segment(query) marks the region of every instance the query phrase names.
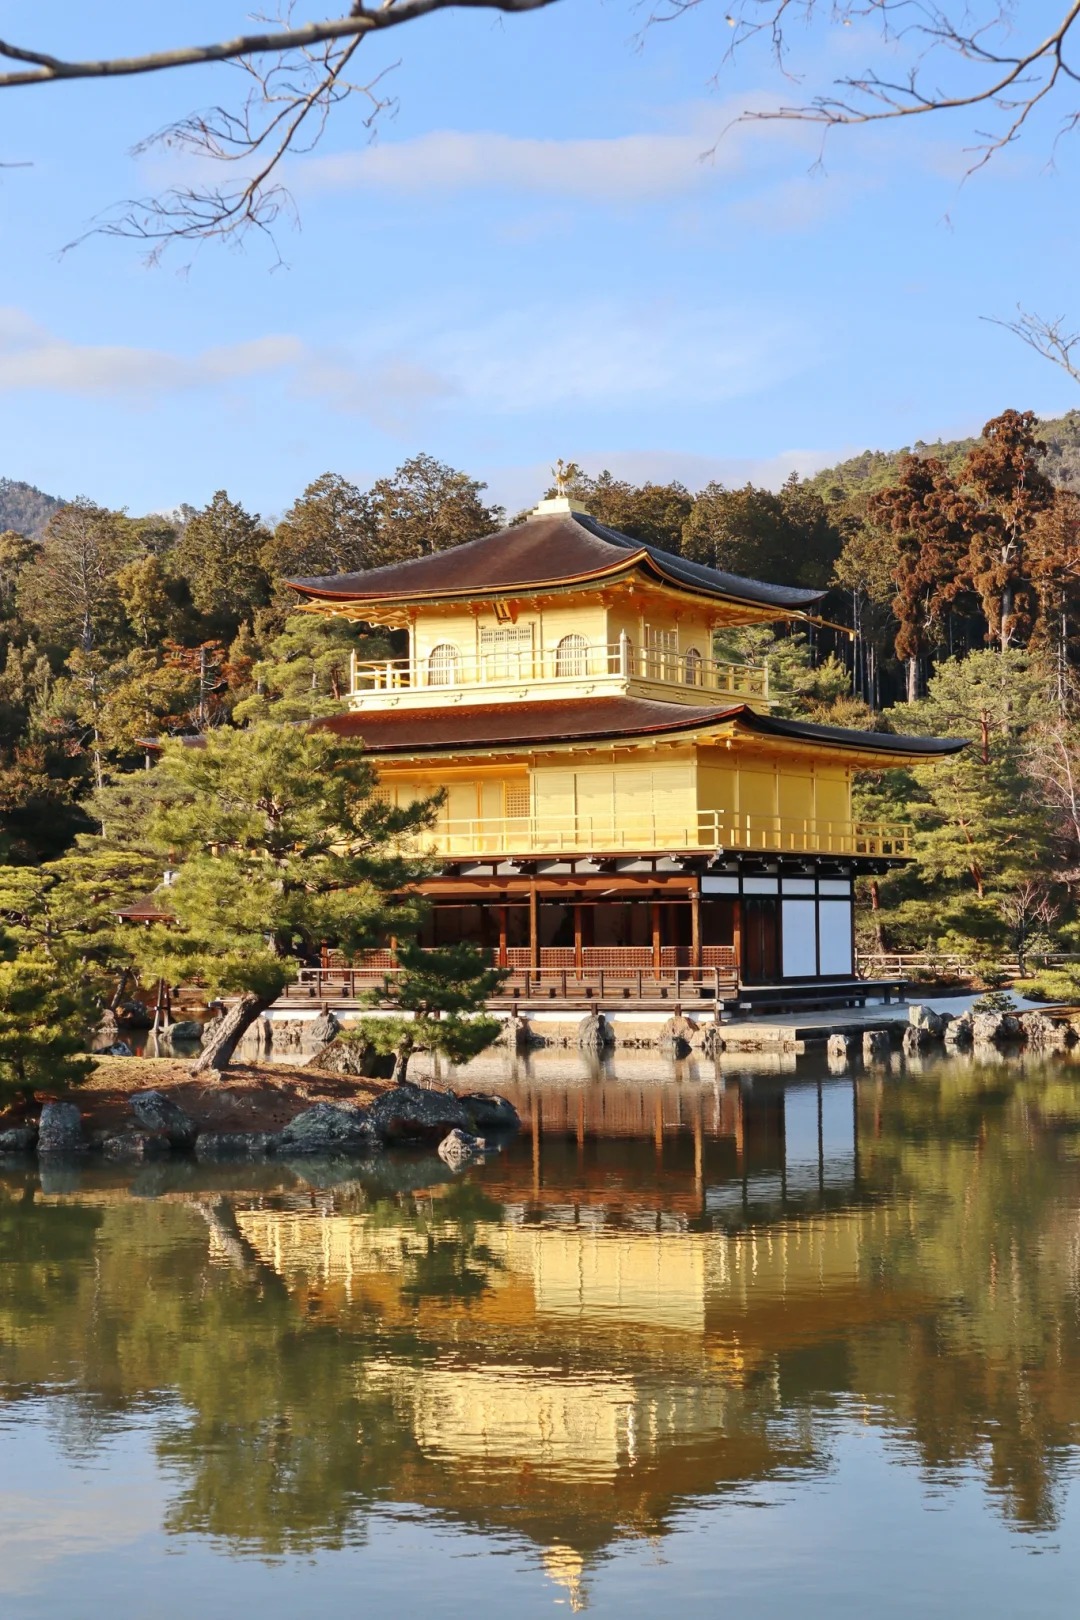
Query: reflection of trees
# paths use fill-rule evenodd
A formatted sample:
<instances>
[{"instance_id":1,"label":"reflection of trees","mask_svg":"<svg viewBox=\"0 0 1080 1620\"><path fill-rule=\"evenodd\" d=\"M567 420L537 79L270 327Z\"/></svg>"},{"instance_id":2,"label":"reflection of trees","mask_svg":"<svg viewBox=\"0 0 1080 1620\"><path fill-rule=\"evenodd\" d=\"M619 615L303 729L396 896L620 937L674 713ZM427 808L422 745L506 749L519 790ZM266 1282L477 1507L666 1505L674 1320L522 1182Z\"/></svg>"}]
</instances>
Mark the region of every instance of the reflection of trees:
<instances>
[{"instance_id":1,"label":"reflection of trees","mask_svg":"<svg viewBox=\"0 0 1080 1620\"><path fill-rule=\"evenodd\" d=\"M0 1393L11 1399L48 1392L66 1444L86 1446L131 1410L153 1409L160 1458L174 1486L167 1526L273 1556L361 1539L372 1503L410 1501L484 1528L515 1528L545 1543L594 1552L619 1534L664 1533L679 1502L789 1470L821 1467L830 1397L858 1396L937 1478L977 1466L1011 1521L1036 1528L1054 1523L1062 1474L1080 1422L1080 1324L1077 1315L1080 1099L1059 1070L958 1065L860 1087L861 1204L815 1216L827 1231L850 1230L853 1271L830 1290L767 1298L749 1288L733 1308L718 1271L708 1270L702 1327L676 1330L646 1315L545 1317L524 1271L511 1276L491 1235L548 1220L574 1233L575 1161L551 1156L538 1191L526 1143L491 1168L501 1201L486 1195L484 1173L433 1189L350 1188L310 1193L135 1199L93 1191L49 1201L32 1182L0 1182ZM617 1437L574 1478L494 1450L469 1459L442 1442L437 1389L460 1368L526 1393L559 1378L636 1417L633 1445ZM369 1264L348 1275L321 1267L318 1211L363 1221ZM248 1238L250 1214L311 1223L311 1263ZM696 1232L671 1227L669 1243L737 1243L701 1216ZM648 1158L633 1162L636 1207L649 1205ZM746 1237L781 1243L784 1222ZM660 1167L654 1195L659 1206L671 1195Z\"/></svg>"}]
</instances>

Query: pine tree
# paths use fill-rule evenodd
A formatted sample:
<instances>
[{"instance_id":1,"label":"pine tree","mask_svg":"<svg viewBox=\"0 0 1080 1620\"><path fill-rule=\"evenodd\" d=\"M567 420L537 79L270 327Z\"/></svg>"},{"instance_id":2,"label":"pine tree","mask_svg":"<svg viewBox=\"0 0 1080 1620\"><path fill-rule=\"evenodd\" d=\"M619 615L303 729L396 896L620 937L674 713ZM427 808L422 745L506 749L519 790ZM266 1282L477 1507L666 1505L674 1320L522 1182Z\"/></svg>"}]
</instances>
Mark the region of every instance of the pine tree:
<instances>
[{"instance_id":1,"label":"pine tree","mask_svg":"<svg viewBox=\"0 0 1080 1620\"><path fill-rule=\"evenodd\" d=\"M323 943L351 953L384 946L390 936L408 936L417 926L417 901L407 891L426 868L397 849L414 845L433 819L438 799L396 810L375 798L376 776L359 743L324 730L305 730L263 721L244 731L223 728L208 734L198 748L170 741L154 777L165 793L146 834L182 863L168 894L179 926L140 934L137 946L144 969L171 982L195 976L213 990L239 996L234 1007L203 1048L196 1069L225 1068L243 1033L295 976L298 959L316 959Z\"/></svg>"},{"instance_id":2,"label":"pine tree","mask_svg":"<svg viewBox=\"0 0 1080 1620\"><path fill-rule=\"evenodd\" d=\"M50 959L21 954L0 962L0 1092L31 1094L38 1089L57 1091L84 1080L92 1069L92 1060L84 1054L92 1012L86 996L71 988L63 971Z\"/></svg>"},{"instance_id":3,"label":"pine tree","mask_svg":"<svg viewBox=\"0 0 1080 1620\"><path fill-rule=\"evenodd\" d=\"M507 971L490 967L479 950L466 943L426 950L406 941L397 947L398 974L387 979L382 989L369 995L370 1004L391 1007L390 1015L362 1019L351 1035L379 1053L394 1055L393 1081L396 1085L405 1082L410 1058L415 1051L431 1051L460 1064L488 1048L502 1031L501 1021L477 1011L507 977Z\"/></svg>"}]
</instances>

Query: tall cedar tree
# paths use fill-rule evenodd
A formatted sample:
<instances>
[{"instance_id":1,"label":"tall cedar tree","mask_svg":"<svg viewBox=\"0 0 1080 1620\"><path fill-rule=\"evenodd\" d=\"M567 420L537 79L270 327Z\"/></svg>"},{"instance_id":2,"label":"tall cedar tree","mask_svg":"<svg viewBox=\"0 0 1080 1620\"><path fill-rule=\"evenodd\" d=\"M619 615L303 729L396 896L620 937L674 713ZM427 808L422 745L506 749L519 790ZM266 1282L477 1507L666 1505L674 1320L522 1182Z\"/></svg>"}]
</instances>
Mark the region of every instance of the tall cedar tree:
<instances>
[{"instance_id":1,"label":"tall cedar tree","mask_svg":"<svg viewBox=\"0 0 1080 1620\"><path fill-rule=\"evenodd\" d=\"M370 492L376 527L376 539L368 566L376 566L442 551L497 530L505 515L499 506L489 506L480 498L487 486L425 454L420 454L404 462L391 477L376 481Z\"/></svg>"},{"instance_id":2,"label":"tall cedar tree","mask_svg":"<svg viewBox=\"0 0 1080 1620\"><path fill-rule=\"evenodd\" d=\"M373 565L377 544L377 527L374 498L341 476L327 472L309 484L280 521L263 548L263 564L274 578L308 577L358 571Z\"/></svg>"},{"instance_id":3,"label":"tall cedar tree","mask_svg":"<svg viewBox=\"0 0 1080 1620\"><path fill-rule=\"evenodd\" d=\"M396 839L418 847L435 814L437 799L398 810L376 800L376 776L357 741L264 721L245 731L223 729L209 733L200 747L168 742L157 774L164 794L149 831L157 845L182 861L168 898L180 925L140 936L143 966L172 982L194 975L216 991L237 993L239 1000L206 1042L196 1066L199 1071L225 1067L243 1034L294 977L298 958L316 959L324 943L349 953L384 946L391 936L408 936L415 926L418 904L405 892L425 868L417 860L393 853Z\"/></svg>"},{"instance_id":4,"label":"tall cedar tree","mask_svg":"<svg viewBox=\"0 0 1080 1620\"><path fill-rule=\"evenodd\" d=\"M252 515L222 490L187 522L173 554L173 566L186 577L194 604L218 633L231 637L245 620L249 622L255 610L269 601L270 582L262 561L262 552L269 538L257 515Z\"/></svg>"},{"instance_id":5,"label":"tall cedar tree","mask_svg":"<svg viewBox=\"0 0 1080 1620\"><path fill-rule=\"evenodd\" d=\"M1047 446L1035 436L1036 414L1008 410L985 424L982 441L971 450L962 469L961 483L972 490L978 510L971 527L968 575L981 601L987 624L988 640L997 640L1002 650L1026 642L1034 617L1034 601L1027 568L1027 545L1039 518L1053 500L1053 486L1038 466Z\"/></svg>"},{"instance_id":6,"label":"tall cedar tree","mask_svg":"<svg viewBox=\"0 0 1080 1620\"><path fill-rule=\"evenodd\" d=\"M908 664L908 702L917 698L920 664L931 654L948 649L951 613L955 605L963 603L971 537L978 518L973 502L957 488L942 462L932 457L903 456L897 483L875 494L868 505L871 520L893 534L897 543L894 610L898 626L895 643L896 654Z\"/></svg>"}]
</instances>

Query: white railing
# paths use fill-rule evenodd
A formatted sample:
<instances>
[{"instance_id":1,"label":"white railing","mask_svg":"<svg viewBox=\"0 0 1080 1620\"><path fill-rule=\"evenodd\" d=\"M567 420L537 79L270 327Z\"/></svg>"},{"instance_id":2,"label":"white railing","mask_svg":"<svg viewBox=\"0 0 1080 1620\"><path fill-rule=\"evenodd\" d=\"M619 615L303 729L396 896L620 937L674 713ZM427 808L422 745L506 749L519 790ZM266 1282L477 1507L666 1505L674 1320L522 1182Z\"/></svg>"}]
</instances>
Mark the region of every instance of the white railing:
<instances>
[{"instance_id":1,"label":"white railing","mask_svg":"<svg viewBox=\"0 0 1080 1620\"><path fill-rule=\"evenodd\" d=\"M524 684L571 684L589 679L631 678L697 692L768 700L768 671L764 668L715 661L690 649L680 652L634 645L625 640L615 643L578 644L547 649L501 648L474 654L448 650L447 644L423 658L374 661L351 660L351 695L436 689L440 690Z\"/></svg>"},{"instance_id":2,"label":"white railing","mask_svg":"<svg viewBox=\"0 0 1080 1620\"><path fill-rule=\"evenodd\" d=\"M410 842L413 848L430 848L434 855L506 857L535 854L603 854L721 850L904 858L912 853L912 830L906 825L881 822L845 822L743 813L703 811L685 820L660 812L612 817L583 815L445 819Z\"/></svg>"}]
</instances>

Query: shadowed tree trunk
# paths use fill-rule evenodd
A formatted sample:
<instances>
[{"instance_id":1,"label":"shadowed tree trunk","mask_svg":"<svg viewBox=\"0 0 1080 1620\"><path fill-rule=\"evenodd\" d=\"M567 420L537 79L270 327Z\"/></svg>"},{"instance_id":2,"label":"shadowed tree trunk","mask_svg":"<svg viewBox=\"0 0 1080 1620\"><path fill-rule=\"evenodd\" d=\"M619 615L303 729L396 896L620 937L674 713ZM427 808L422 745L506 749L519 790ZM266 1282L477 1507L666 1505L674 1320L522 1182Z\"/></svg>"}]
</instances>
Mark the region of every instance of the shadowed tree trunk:
<instances>
[{"instance_id":1,"label":"shadowed tree trunk","mask_svg":"<svg viewBox=\"0 0 1080 1620\"><path fill-rule=\"evenodd\" d=\"M248 991L244 993L216 1026L205 1043L194 1066L193 1073L200 1074L212 1069L223 1070L228 1066L240 1041L259 1016L272 1005L272 1001Z\"/></svg>"}]
</instances>

